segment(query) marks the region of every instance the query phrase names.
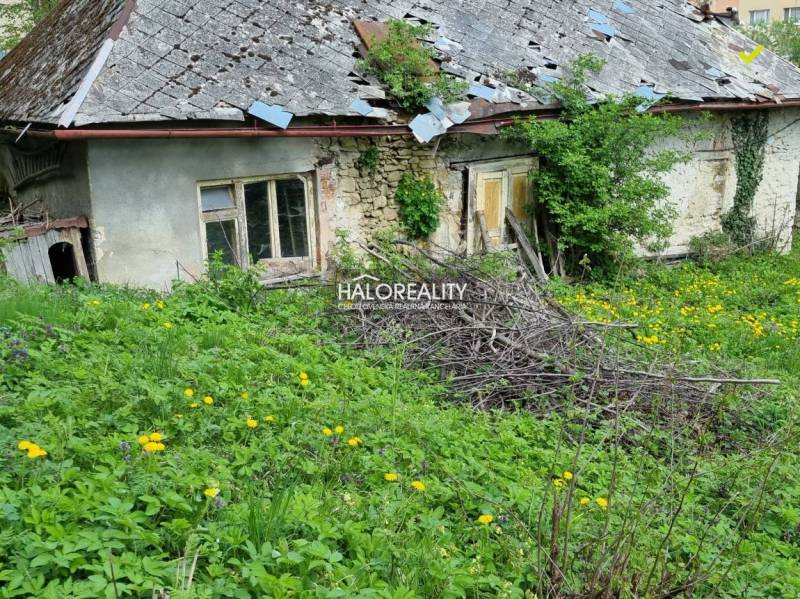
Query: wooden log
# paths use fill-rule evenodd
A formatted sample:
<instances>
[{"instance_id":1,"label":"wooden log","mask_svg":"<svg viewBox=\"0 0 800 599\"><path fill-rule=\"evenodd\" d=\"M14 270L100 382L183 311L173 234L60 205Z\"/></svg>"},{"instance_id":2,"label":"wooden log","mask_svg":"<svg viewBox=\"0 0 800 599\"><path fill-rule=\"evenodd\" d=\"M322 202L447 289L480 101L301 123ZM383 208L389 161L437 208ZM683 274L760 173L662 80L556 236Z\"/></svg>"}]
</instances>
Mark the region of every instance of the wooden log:
<instances>
[{"instance_id":1,"label":"wooden log","mask_svg":"<svg viewBox=\"0 0 800 599\"><path fill-rule=\"evenodd\" d=\"M510 209L506 209L506 220L510 227L515 237L521 252L525 259L533 268L540 281L545 282L548 280L548 276L544 269L543 263L540 254L533 249L521 225Z\"/></svg>"}]
</instances>

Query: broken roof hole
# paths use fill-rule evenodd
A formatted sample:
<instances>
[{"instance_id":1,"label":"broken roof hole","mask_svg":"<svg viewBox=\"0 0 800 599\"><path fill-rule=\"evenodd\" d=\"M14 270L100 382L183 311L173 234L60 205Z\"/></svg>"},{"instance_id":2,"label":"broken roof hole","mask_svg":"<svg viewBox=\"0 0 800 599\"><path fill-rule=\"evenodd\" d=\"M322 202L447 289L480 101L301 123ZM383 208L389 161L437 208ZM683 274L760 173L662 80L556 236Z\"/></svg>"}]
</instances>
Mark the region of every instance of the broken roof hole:
<instances>
[{"instance_id":1,"label":"broken roof hole","mask_svg":"<svg viewBox=\"0 0 800 599\"><path fill-rule=\"evenodd\" d=\"M548 62L544 64L545 68L552 70L556 70L558 67L558 65L556 63L552 62Z\"/></svg>"}]
</instances>

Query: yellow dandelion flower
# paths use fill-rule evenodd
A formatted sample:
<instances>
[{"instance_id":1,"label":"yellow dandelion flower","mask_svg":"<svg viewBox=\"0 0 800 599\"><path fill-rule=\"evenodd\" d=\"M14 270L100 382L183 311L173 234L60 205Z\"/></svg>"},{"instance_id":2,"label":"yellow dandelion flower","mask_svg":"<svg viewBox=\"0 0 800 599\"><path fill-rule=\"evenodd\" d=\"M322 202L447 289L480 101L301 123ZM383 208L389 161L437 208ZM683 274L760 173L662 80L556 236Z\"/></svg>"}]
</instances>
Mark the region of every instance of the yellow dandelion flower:
<instances>
[{"instance_id":1,"label":"yellow dandelion flower","mask_svg":"<svg viewBox=\"0 0 800 599\"><path fill-rule=\"evenodd\" d=\"M399 480L399 476L397 473L393 472L389 472L384 474L384 480L388 481L389 482L395 482Z\"/></svg>"},{"instance_id":2,"label":"yellow dandelion flower","mask_svg":"<svg viewBox=\"0 0 800 599\"><path fill-rule=\"evenodd\" d=\"M35 459L40 457L44 457L48 455L46 451L37 445L33 443L27 450L27 457L30 459Z\"/></svg>"},{"instance_id":3,"label":"yellow dandelion flower","mask_svg":"<svg viewBox=\"0 0 800 599\"><path fill-rule=\"evenodd\" d=\"M31 441L27 440L22 440L18 443L17 448L20 450L25 451L27 450L34 445Z\"/></svg>"},{"instance_id":4,"label":"yellow dandelion flower","mask_svg":"<svg viewBox=\"0 0 800 599\"><path fill-rule=\"evenodd\" d=\"M596 497L595 501L599 507L603 509L607 509L608 505L608 501L606 498L602 497Z\"/></svg>"},{"instance_id":5,"label":"yellow dandelion flower","mask_svg":"<svg viewBox=\"0 0 800 599\"><path fill-rule=\"evenodd\" d=\"M149 435L149 441L153 441L157 442L162 441L163 437L161 433L157 432L154 432Z\"/></svg>"},{"instance_id":6,"label":"yellow dandelion flower","mask_svg":"<svg viewBox=\"0 0 800 599\"><path fill-rule=\"evenodd\" d=\"M298 376L298 377L301 381L304 380L308 380L309 378L308 374L306 372L302 371L301 371Z\"/></svg>"},{"instance_id":7,"label":"yellow dandelion flower","mask_svg":"<svg viewBox=\"0 0 800 599\"><path fill-rule=\"evenodd\" d=\"M490 514L481 514L478 518L477 520L480 524L485 525L492 523L494 519L492 515Z\"/></svg>"},{"instance_id":8,"label":"yellow dandelion flower","mask_svg":"<svg viewBox=\"0 0 800 599\"><path fill-rule=\"evenodd\" d=\"M276 421L276 418L272 415L268 415L264 417L264 421L267 422L272 423Z\"/></svg>"},{"instance_id":9,"label":"yellow dandelion flower","mask_svg":"<svg viewBox=\"0 0 800 599\"><path fill-rule=\"evenodd\" d=\"M89 301L89 305L93 306L97 306L101 305L102 302L100 300L94 299Z\"/></svg>"},{"instance_id":10,"label":"yellow dandelion flower","mask_svg":"<svg viewBox=\"0 0 800 599\"><path fill-rule=\"evenodd\" d=\"M167 330L169 330L174 327L173 326L171 322L168 321L164 322L162 326Z\"/></svg>"},{"instance_id":11,"label":"yellow dandelion flower","mask_svg":"<svg viewBox=\"0 0 800 599\"><path fill-rule=\"evenodd\" d=\"M347 441L348 445L352 447L356 447L362 444L363 444L363 442L361 438L357 436L353 436Z\"/></svg>"},{"instance_id":12,"label":"yellow dandelion flower","mask_svg":"<svg viewBox=\"0 0 800 599\"><path fill-rule=\"evenodd\" d=\"M193 397L195 392L193 388L187 387L184 391L184 395L189 398Z\"/></svg>"},{"instance_id":13,"label":"yellow dandelion flower","mask_svg":"<svg viewBox=\"0 0 800 599\"><path fill-rule=\"evenodd\" d=\"M148 435L142 435L137 438L137 442L141 445L143 445L147 444L150 440L150 439Z\"/></svg>"},{"instance_id":14,"label":"yellow dandelion flower","mask_svg":"<svg viewBox=\"0 0 800 599\"><path fill-rule=\"evenodd\" d=\"M344 431L345 430L343 426L342 425L338 425L334 428L334 432L338 434L342 434Z\"/></svg>"},{"instance_id":15,"label":"yellow dandelion flower","mask_svg":"<svg viewBox=\"0 0 800 599\"><path fill-rule=\"evenodd\" d=\"M165 444L163 443L158 442L157 444L156 442L156 451L164 451L165 449Z\"/></svg>"},{"instance_id":16,"label":"yellow dandelion flower","mask_svg":"<svg viewBox=\"0 0 800 599\"><path fill-rule=\"evenodd\" d=\"M207 405L212 405L214 404L214 400L212 396L208 395L207 395L203 397L203 403Z\"/></svg>"},{"instance_id":17,"label":"yellow dandelion flower","mask_svg":"<svg viewBox=\"0 0 800 599\"><path fill-rule=\"evenodd\" d=\"M192 402L189 407L192 409L195 409L199 407L199 404L196 402Z\"/></svg>"},{"instance_id":18,"label":"yellow dandelion flower","mask_svg":"<svg viewBox=\"0 0 800 599\"><path fill-rule=\"evenodd\" d=\"M412 481L410 486L415 490L419 492L422 492L426 490L426 486L425 483L419 480L416 480Z\"/></svg>"},{"instance_id":19,"label":"yellow dandelion flower","mask_svg":"<svg viewBox=\"0 0 800 599\"><path fill-rule=\"evenodd\" d=\"M322 430L322 434L329 437L333 435L333 431L328 427L324 427Z\"/></svg>"},{"instance_id":20,"label":"yellow dandelion flower","mask_svg":"<svg viewBox=\"0 0 800 599\"><path fill-rule=\"evenodd\" d=\"M249 393L246 391L242 391L240 394L240 398L244 400L250 399L249 398Z\"/></svg>"},{"instance_id":21,"label":"yellow dandelion flower","mask_svg":"<svg viewBox=\"0 0 800 599\"><path fill-rule=\"evenodd\" d=\"M150 309L151 305L152 304L146 303L145 302L142 306L142 309L146 311Z\"/></svg>"},{"instance_id":22,"label":"yellow dandelion flower","mask_svg":"<svg viewBox=\"0 0 800 599\"><path fill-rule=\"evenodd\" d=\"M143 449L144 451L149 453L158 451L158 443L150 441L149 441L143 445Z\"/></svg>"},{"instance_id":23,"label":"yellow dandelion flower","mask_svg":"<svg viewBox=\"0 0 800 599\"><path fill-rule=\"evenodd\" d=\"M579 501L580 505L584 506L587 505L590 501L589 497L581 497Z\"/></svg>"},{"instance_id":24,"label":"yellow dandelion flower","mask_svg":"<svg viewBox=\"0 0 800 599\"><path fill-rule=\"evenodd\" d=\"M156 303L157 308L161 310L163 310L165 307L166 306L164 301L160 300L159 299Z\"/></svg>"},{"instance_id":25,"label":"yellow dandelion flower","mask_svg":"<svg viewBox=\"0 0 800 599\"><path fill-rule=\"evenodd\" d=\"M560 478L557 478L552 481L554 486L558 489L564 488L563 487L565 483L564 479Z\"/></svg>"},{"instance_id":26,"label":"yellow dandelion flower","mask_svg":"<svg viewBox=\"0 0 800 599\"><path fill-rule=\"evenodd\" d=\"M299 384L304 387L308 385L310 381L307 379L300 379Z\"/></svg>"},{"instance_id":27,"label":"yellow dandelion flower","mask_svg":"<svg viewBox=\"0 0 800 599\"><path fill-rule=\"evenodd\" d=\"M209 487L204 490L204 495L209 498L213 498L217 496L219 493L219 488L215 487Z\"/></svg>"},{"instance_id":28,"label":"yellow dandelion flower","mask_svg":"<svg viewBox=\"0 0 800 599\"><path fill-rule=\"evenodd\" d=\"M258 421L252 418L248 418L246 422L247 427L251 429L255 429L258 425Z\"/></svg>"},{"instance_id":29,"label":"yellow dandelion flower","mask_svg":"<svg viewBox=\"0 0 800 599\"><path fill-rule=\"evenodd\" d=\"M572 472L567 470L563 472L562 477L563 479L568 481L573 479L573 474Z\"/></svg>"}]
</instances>

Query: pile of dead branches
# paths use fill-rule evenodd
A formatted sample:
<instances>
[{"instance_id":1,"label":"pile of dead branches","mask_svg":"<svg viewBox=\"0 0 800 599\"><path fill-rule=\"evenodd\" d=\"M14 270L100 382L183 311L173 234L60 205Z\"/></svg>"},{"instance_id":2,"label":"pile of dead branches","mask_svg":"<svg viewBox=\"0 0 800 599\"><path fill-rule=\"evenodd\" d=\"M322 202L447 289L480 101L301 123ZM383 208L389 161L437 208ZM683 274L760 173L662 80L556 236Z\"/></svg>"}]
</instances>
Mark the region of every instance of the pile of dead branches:
<instances>
[{"instance_id":1,"label":"pile of dead branches","mask_svg":"<svg viewBox=\"0 0 800 599\"><path fill-rule=\"evenodd\" d=\"M686 376L675 362L677 356L647 359L639 348L632 352L631 324L588 322L562 308L529 273L514 253L506 256L513 273L506 269L501 275L491 274L472 262L453 256L439 258L417 249L408 249L405 257L391 256L376 247L364 248L383 268L384 277L391 276L397 281L466 283L463 299L434 306L387 303L363 309L357 304L343 311L346 333L355 336L360 347L402 347L406 367L437 369L445 380L452 400L468 403L477 408L522 408L542 413L565 409L569 405L589 408L598 415L610 417L623 413L687 424L701 427L716 415L714 396L722 385L740 383L777 383L770 380L755 381L716 376Z\"/></svg>"}]
</instances>

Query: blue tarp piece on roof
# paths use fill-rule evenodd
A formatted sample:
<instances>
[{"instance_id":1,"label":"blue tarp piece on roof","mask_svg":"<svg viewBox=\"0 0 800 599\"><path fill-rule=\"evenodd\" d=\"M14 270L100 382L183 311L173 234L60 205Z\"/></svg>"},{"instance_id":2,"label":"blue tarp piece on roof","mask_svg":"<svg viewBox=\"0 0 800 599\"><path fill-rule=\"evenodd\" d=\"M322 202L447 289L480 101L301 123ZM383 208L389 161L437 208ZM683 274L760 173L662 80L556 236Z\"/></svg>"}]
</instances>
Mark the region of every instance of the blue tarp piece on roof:
<instances>
[{"instance_id":1,"label":"blue tarp piece on roof","mask_svg":"<svg viewBox=\"0 0 800 599\"><path fill-rule=\"evenodd\" d=\"M290 112L285 111L283 106L277 105L269 105L259 101L255 101L248 109L249 114L261 119L282 129L286 129L294 115Z\"/></svg>"},{"instance_id":2,"label":"blue tarp piece on roof","mask_svg":"<svg viewBox=\"0 0 800 599\"><path fill-rule=\"evenodd\" d=\"M437 118L431 113L418 115L408 124L417 140L421 143L426 143L435 137L446 132L447 127L443 121Z\"/></svg>"},{"instance_id":3,"label":"blue tarp piece on roof","mask_svg":"<svg viewBox=\"0 0 800 599\"><path fill-rule=\"evenodd\" d=\"M705 70L705 74L710 77L715 78L723 77L724 73L720 70L714 67L712 67Z\"/></svg>"},{"instance_id":4,"label":"blue tarp piece on roof","mask_svg":"<svg viewBox=\"0 0 800 599\"><path fill-rule=\"evenodd\" d=\"M631 14L634 12L634 8L632 6L621 0L616 0L613 6L615 10L624 14Z\"/></svg>"},{"instance_id":5,"label":"blue tarp piece on roof","mask_svg":"<svg viewBox=\"0 0 800 599\"><path fill-rule=\"evenodd\" d=\"M495 89L489 87L481 84L471 84L467 92L470 95L476 96L486 100L491 101L495 93Z\"/></svg>"},{"instance_id":6,"label":"blue tarp piece on roof","mask_svg":"<svg viewBox=\"0 0 800 599\"><path fill-rule=\"evenodd\" d=\"M637 112L644 112L651 106L666 96L666 94L656 93L651 86L645 85L640 85L634 95L641 97L645 100L637 108Z\"/></svg>"},{"instance_id":7,"label":"blue tarp piece on roof","mask_svg":"<svg viewBox=\"0 0 800 599\"><path fill-rule=\"evenodd\" d=\"M591 23L591 29L609 37L612 37L616 35L616 29L611 25L607 23Z\"/></svg>"},{"instance_id":8,"label":"blue tarp piece on roof","mask_svg":"<svg viewBox=\"0 0 800 599\"><path fill-rule=\"evenodd\" d=\"M588 16L590 20L594 23L599 24L608 24L609 22L608 17L604 14L591 8L588 12Z\"/></svg>"},{"instance_id":9,"label":"blue tarp piece on roof","mask_svg":"<svg viewBox=\"0 0 800 599\"><path fill-rule=\"evenodd\" d=\"M431 113L439 119L444 119L446 115L445 108L442 99L438 97L434 97L425 105Z\"/></svg>"},{"instance_id":10,"label":"blue tarp piece on roof","mask_svg":"<svg viewBox=\"0 0 800 599\"><path fill-rule=\"evenodd\" d=\"M467 120L471 115L468 102L460 102L449 104L445 106L447 118L453 123L460 124Z\"/></svg>"},{"instance_id":11,"label":"blue tarp piece on roof","mask_svg":"<svg viewBox=\"0 0 800 599\"><path fill-rule=\"evenodd\" d=\"M351 103L350 108L356 112L365 116L369 115L374 110L372 106L369 105L369 103L361 99L357 99Z\"/></svg>"}]
</instances>

